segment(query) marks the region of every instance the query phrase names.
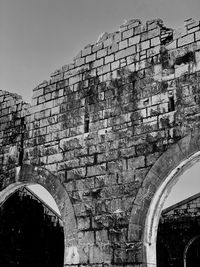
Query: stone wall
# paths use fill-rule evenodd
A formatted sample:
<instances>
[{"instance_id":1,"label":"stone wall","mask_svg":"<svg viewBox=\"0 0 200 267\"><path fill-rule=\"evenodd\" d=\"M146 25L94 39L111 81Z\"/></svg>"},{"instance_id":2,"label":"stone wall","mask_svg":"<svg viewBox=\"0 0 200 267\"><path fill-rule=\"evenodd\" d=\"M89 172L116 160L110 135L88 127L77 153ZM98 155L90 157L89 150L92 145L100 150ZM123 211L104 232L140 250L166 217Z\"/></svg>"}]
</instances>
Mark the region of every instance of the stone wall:
<instances>
[{"instance_id":1,"label":"stone wall","mask_svg":"<svg viewBox=\"0 0 200 267\"><path fill-rule=\"evenodd\" d=\"M26 111L29 105L23 102L21 96L4 91L0 91L0 184L1 188L4 188L11 183L15 181L15 167L22 165L24 149L23 143L24 143L25 118Z\"/></svg>"},{"instance_id":2,"label":"stone wall","mask_svg":"<svg viewBox=\"0 0 200 267\"><path fill-rule=\"evenodd\" d=\"M146 215L152 198L160 184L174 167L192 153L199 151L200 99L200 23L189 18L180 31L167 28L159 18L142 24L139 20L131 20L123 24L117 32L111 34L105 33L101 35L96 43L86 46L76 57L73 63L65 66L53 73L49 81L45 81L34 89L31 106L26 110L27 106L18 98L2 91L4 99L2 105L5 115L0 118L4 122L2 140L2 188L21 179L19 175L11 179L11 171L15 171L17 167L33 166L51 174L66 191L73 209L76 224L69 223L64 216L65 232L69 225L75 229L73 249L67 249L72 245L66 235L66 246L65 265L79 264L120 265L120 266L146 264L143 245L143 239ZM177 161L166 160L162 163L163 155L186 137L193 134L194 130L198 131L192 140L196 142L192 148L183 144L188 153L183 148ZM45 184L48 178L40 173L36 179ZM49 191L53 190L55 196L60 190L50 184ZM15 102L5 104L6 97ZM59 205L62 206L61 195L59 194ZM168 158L176 155L169 152ZM157 179L160 171L162 178ZM7 140L7 136L16 136ZM27 173L23 171L23 180ZM156 175L148 180L152 173ZM154 165L159 165L155 171ZM141 193L145 187L146 193ZM18 116L14 118L16 111ZM133 211L136 206L137 212Z\"/></svg>"}]
</instances>

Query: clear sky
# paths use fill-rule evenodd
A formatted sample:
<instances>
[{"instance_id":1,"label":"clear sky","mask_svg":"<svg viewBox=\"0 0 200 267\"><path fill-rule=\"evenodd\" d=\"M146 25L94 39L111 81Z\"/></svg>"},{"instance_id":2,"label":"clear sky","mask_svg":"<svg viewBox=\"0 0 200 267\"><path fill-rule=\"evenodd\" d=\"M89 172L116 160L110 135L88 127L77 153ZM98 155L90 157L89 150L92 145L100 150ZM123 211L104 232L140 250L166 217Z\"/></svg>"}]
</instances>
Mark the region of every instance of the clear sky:
<instances>
[{"instance_id":1,"label":"clear sky","mask_svg":"<svg viewBox=\"0 0 200 267\"><path fill-rule=\"evenodd\" d=\"M83 47L90 43L94 43L102 32L112 32L116 31L125 19L138 18L144 22L150 19L161 18L165 22L166 26L176 28L183 26L184 20L191 17L200 21L200 0L0 0L0 89L17 93L23 96L24 100L30 102L32 93L32 89L44 80L48 80L52 72L64 65L72 62L73 59ZM199 187L198 176L192 186L188 179L186 183L179 186L179 192L172 195L172 201L179 201L176 196L181 196L183 191L187 193L188 187L191 195ZM194 169L190 176L194 177L200 170Z\"/></svg>"},{"instance_id":2,"label":"clear sky","mask_svg":"<svg viewBox=\"0 0 200 267\"><path fill-rule=\"evenodd\" d=\"M164 208L166 208L172 205L189 197L200 192L200 162L197 163L192 166L192 167L185 171L183 175L182 175L177 183L173 186L172 190L169 195L164 204Z\"/></svg>"},{"instance_id":3,"label":"clear sky","mask_svg":"<svg viewBox=\"0 0 200 267\"><path fill-rule=\"evenodd\" d=\"M54 210L60 215L61 215L61 214L55 201L51 195L45 188L38 184L33 184L35 185L26 186L30 189L37 195L45 202Z\"/></svg>"},{"instance_id":4,"label":"clear sky","mask_svg":"<svg viewBox=\"0 0 200 267\"><path fill-rule=\"evenodd\" d=\"M0 89L18 93L23 96L24 100L30 101L32 93L32 89L44 80L48 80L50 74L62 66L72 62L72 60L85 45L95 42L100 34L105 31L110 32L116 31L125 19L138 18L145 22L147 19L162 18L168 27L177 27L182 26L184 19L192 17L196 19L200 19L200 0L0 0Z\"/></svg>"}]
</instances>

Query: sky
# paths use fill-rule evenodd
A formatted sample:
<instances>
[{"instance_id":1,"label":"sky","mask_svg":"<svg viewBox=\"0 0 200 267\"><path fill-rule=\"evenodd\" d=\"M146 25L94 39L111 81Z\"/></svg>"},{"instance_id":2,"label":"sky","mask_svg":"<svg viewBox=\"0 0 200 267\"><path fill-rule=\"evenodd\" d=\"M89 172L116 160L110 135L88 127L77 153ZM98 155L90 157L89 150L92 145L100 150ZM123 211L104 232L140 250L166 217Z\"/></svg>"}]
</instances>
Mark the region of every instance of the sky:
<instances>
[{"instance_id":1,"label":"sky","mask_svg":"<svg viewBox=\"0 0 200 267\"><path fill-rule=\"evenodd\" d=\"M160 17L168 27L177 28L183 26L184 20L190 18L200 20L200 0L0 0L0 90L5 90L16 93L21 95L25 101L30 102L32 94L32 90L41 82L50 78L50 74L64 65L71 63L73 59L84 46L91 43L95 43L99 35L103 32L113 32L119 29L119 26L126 20L133 18L141 19L143 22ZM191 195L195 189L200 187L197 176L192 189L192 183L186 184L190 180L179 186L179 192L174 194L173 201L185 191L187 193L189 185ZM200 170L194 169L190 176L194 177Z\"/></svg>"},{"instance_id":2,"label":"sky","mask_svg":"<svg viewBox=\"0 0 200 267\"><path fill-rule=\"evenodd\" d=\"M199 177L200 171L200 162L196 162L191 168L187 169L179 179L178 181L173 187L168 197L165 201L163 209L164 209L172 205L189 197L200 192L200 175Z\"/></svg>"},{"instance_id":3,"label":"sky","mask_svg":"<svg viewBox=\"0 0 200 267\"><path fill-rule=\"evenodd\" d=\"M175 28L182 26L185 19L192 17L195 19L200 19L200 0L93 0L0 0L0 89L18 93L23 96L24 101L30 102L32 91L36 86L44 80L48 80L51 73L63 66L72 62L74 58L83 47L90 43L95 43L99 35L103 32L112 32L116 31L125 19L138 18L144 22L150 19L161 18L167 26Z\"/></svg>"},{"instance_id":4,"label":"sky","mask_svg":"<svg viewBox=\"0 0 200 267\"><path fill-rule=\"evenodd\" d=\"M50 193L42 186L38 184L36 184L32 185L26 186L30 189L37 195L45 202L55 211L60 215L61 215L61 214L57 205L54 199Z\"/></svg>"}]
</instances>

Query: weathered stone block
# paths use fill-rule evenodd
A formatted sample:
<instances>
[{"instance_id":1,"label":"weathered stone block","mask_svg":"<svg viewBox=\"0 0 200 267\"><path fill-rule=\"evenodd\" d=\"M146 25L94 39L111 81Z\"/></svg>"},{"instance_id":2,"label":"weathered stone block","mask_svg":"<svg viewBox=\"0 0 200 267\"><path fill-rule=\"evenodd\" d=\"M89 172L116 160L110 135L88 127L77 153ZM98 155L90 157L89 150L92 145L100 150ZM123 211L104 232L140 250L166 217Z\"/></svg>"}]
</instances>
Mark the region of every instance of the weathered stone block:
<instances>
[{"instance_id":1,"label":"weathered stone block","mask_svg":"<svg viewBox=\"0 0 200 267\"><path fill-rule=\"evenodd\" d=\"M82 57L86 56L92 53L92 46L91 45L87 45L89 46L85 47L84 51L83 49L82 52Z\"/></svg>"},{"instance_id":2,"label":"weathered stone block","mask_svg":"<svg viewBox=\"0 0 200 267\"><path fill-rule=\"evenodd\" d=\"M96 58L96 53L92 54L86 57L86 63L88 63L94 61Z\"/></svg>"},{"instance_id":3,"label":"weathered stone block","mask_svg":"<svg viewBox=\"0 0 200 267\"><path fill-rule=\"evenodd\" d=\"M129 41L129 46L137 44L140 42L140 35L136 35L136 36L131 37L133 38L129 38L128 43Z\"/></svg>"},{"instance_id":4,"label":"weathered stone block","mask_svg":"<svg viewBox=\"0 0 200 267\"><path fill-rule=\"evenodd\" d=\"M126 39L132 36L133 34L133 29L129 29L129 30L123 32L122 34L122 38L125 39Z\"/></svg>"},{"instance_id":5,"label":"weathered stone block","mask_svg":"<svg viewBox=\"0 0 200 267\"><path fill-rule=\"evenodd\" d=\"M127 160L128 164L128 169L135 169L140 168L145 166L145 157L143 156L139 156L141 157L137 157L131 158Z\"/></svg>"},{"instance_id":6,"label":"weathered stone block","mask_svg":"<svg viewBox=\"0 0 200 267\"><path fill-rule=\"evenodd\" d=\"M189 44L189 43L193 43L194 41L194 34L191 34L187 35L179 39L178 40L178 47Z\"/></svg>"},{"instance_id":7,"label":"weathered stone block","mask_svg":"<svg viewBox=\"0 0 200 267\"><path fill-rule=\"evenodd\" d=\"M78 229L81 230L89 230L90 226L90 218L88 217L78 217L77 219L78 225Z\"/></svg>"},{"instance_id":8,"label":"weathered stone block","mask_svg":"<svg viewBox=\"0 0 200 267\"><path fill-rule=\"evenodd\" d=\"M200 40L200 31L196 31L198 32L195 32L195 39L196 41Z\"/></svg>"},{"instance_id":9,"label":"weathered stone block","mask_svg":"<svg viewBox=\"0 0 200 267\"><path fill-rule=\"evenodd\" d=\"M152 47L159 45L160 45L160 38L158 37L156 37L150 40L151 46L154 46Z\"/></svg>"},{"instance_id":10,"label":"weathered stone block","mask_svg":"<svg viewBox=\"0 0 200 267\"><path fill-rule=\"evenodd\" d=\"M128 44L128 41L126 40L122 41L119 43L119 50L121 50L127 48Z\"/></svg>"},{"instance_id":11,"label":"weathered stone block","mask_svg":"<svg viewBox=\"0 0 200 267\"><path fill-rule=\"evenodd\" d=\"M98 60L95 60L94 64L93 62L93 67L96 68L102 66L103 66L103 61L104 63L103 58L102 58Z\"/></svg>"},{"instance_id":12,"label":"weathered stone block","mask_svg":"<svg viewBox=\"0 0 200 267\"><path fill-rule=\"evenodd\" d=\"M141 42L141 50L145 50L149 48L150 48L150 41L149 40L147 41Z\"/></svg>"},{"instance_id":13,"label":"weathered stone block","mask_svg":"<svg viewBox=\"0 0 200 267\"><path fill-rule=\"evenodd\" d=\"M84 65L85 61L85 60L84 56L83 58L79 58L75 60L75 67L80 67L78 66Z\"/></svg>"},{"instance_id":14,"label":"weathered stone block","mask_svg":"<svg viewBox=\"0 0 200 267\"><path fill-rule=\"evenodd\" d=\"M72 170L66 171L66 179L70 181L71 180L76 179L80 179L85 177L86 175L86 169L85 167L83 168L77 168Z\"/></svg>"},{"instance_id":15,"label":"weathered stone block","mask_svg":"<svg viewBox=\"0 0 200 267\"><path fill-rule=\"evenodd\" d=\"M103 57L105 57L107 54L107 49L102 49L101 51L100 49L97 53L97 59Z\"/></svg>"},{"instance_id":16,"label":"weathered stone block","mask_svg":"<svg viewBox=\"0 0 200 267\"><path fill-rule=\"evenodd\" d=\"M113 44L109 46L108 49L108 55L112 54L118 51L119 49L119 44L117 43L111 43Z\"/></svg>"},{"instance_id":17,"label":"weathered stone block","mask_svg":"<svg viewBox=\"0 0 200 267\"><path fill-rule=\"evenodd\" d=\"M100 75L110 72L111 68L110 67L110 63L106 64L108 65L104 65L98 68L97 67L97 71L98 75Z\"/></svg>"},{"instance_id":18,"label":"weathered stone block","mask_svg":"<svg viewBox=\"0 0 200 267\"><path fill-rule=\"evenodd\" d=\"M53 155L49 155L47 160L48 164L49 164L62 161L63 159L63 158L62 154L55 154Z\"/></svg>"},{"instance_id":19,"label":"weathered stone block","mask_svg":"<svg viewBox=\"0 0 200 267\"><path fill-rule=\"evenodd\" d=\"M92 176L103 175L101 174L106 174L106 165L105 163L103 164L97 165L89 167L87 167L87 175L88 177Z\"/></svg>"},{"instance_id":20,"label":"weathered stone block","mask_svg":"<svg viewBox=\"0 0 200 267\"><path fill-rule=\"evenodd\" d=\"M120 51L115 54L115 60L121 59L131 55L135 54L136 50L136 47L134 46L130 46L132 47L129 47L121 51Z\"/></svg>"},{"instance_id":21,"label":"weathered stone block","mask_svg":"<svg viewBox=\"0 0 200 267\"><path fill-rule=\"evenodd\" d=\"M114 61L114 55L109 55L111 56L107 56L103 59L105 60L105 64L109 63Z\"/></svg>"}]
</instances>

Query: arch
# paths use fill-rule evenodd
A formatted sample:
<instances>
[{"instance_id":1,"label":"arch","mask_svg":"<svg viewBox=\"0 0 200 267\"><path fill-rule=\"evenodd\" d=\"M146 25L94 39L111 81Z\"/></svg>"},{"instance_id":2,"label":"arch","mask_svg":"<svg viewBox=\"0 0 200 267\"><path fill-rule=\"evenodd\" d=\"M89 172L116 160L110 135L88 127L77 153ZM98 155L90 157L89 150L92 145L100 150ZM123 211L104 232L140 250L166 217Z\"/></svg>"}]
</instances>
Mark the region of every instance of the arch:
<instances>
[{"instance_id":1,"label":"arch","mask_svg":"<svg viewBox=\"0 0 200 267\"><path fill-rule=\"evenodd\" d=\"M198 235L196 236L189 240L189 241L186 245L184 250L183 257L184 267L188 266L187 265L186 262L187 258L187 254L188 250L193 243L198 239L200 238L200 235Z\"/></svg>"},{"instance_id":2,"label":"arch","mask_svg":"<svg viewBox=\"0 0 200 267\"><path fill-rule=\"evenodd\" d=\"M27 164L20 167L16 167L15 181L10 180L8 185L0 192L0 203L4 202L7 198L21 187L30 185L35 184L39 184L45 188L51 195L54 199L59 209L63 223L64 232L65 248L64 264L75 264L79 263L79 256L77 248L77 225L73 207L67 192L64 186L59 179L52 174L52 173L45 169L40 167L32 166Z\"/></svg>"},{"instance_id":3,"label":"arch","mask_svg":"<svg viewBox=\"0 0 200 267\"><path fill-rule=\"evenodd\" d=\"M156 245L157 231L159 220L164 202L172 188L179 179L181 174L187 169L200 160L200 129L196 129L192 131L185 137L169 147L167 151L163 153L150 170L144 180L142 186L138 192L132 209L129 223L128 236L129 242L140 242L142 246L142 251L143 261L146 266L156 266Z\"/></svg>"},{"instance_id":4,"label":"arch","mask_svg":"<svg viewBox=\"0 0 200 267\"><path fill-rule=\"evenodd\" d=\"M0 206L0 255L1 253L0 262L0 266L27 266L31 267L38 266L42 267L46 266L50 267L57 266L62 267L64 262L64 231L61 219L54 211L43 203L26 187L22 187L10 195L8 199Z\"/></svg>"}]
</instances>

